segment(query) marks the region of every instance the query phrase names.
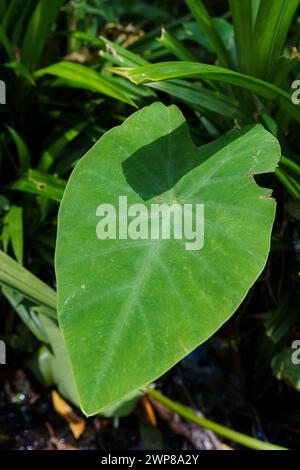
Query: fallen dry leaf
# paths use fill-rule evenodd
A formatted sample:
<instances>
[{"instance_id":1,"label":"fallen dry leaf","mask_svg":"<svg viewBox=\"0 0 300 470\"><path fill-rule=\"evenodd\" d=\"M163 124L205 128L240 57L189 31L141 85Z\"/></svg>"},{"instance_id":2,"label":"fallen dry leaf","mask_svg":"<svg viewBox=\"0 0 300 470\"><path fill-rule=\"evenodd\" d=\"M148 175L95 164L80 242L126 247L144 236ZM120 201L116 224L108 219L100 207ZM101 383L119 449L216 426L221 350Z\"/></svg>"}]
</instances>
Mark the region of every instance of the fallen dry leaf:
<instances>
[{"instance_id":1,"label":"fallen dry leaf","mask_svg":"<svg viewBox=\"0 0 300 470\"><path fill-rule=\"evenodd\" d=\"M81 436L84 431L85 427L85 419L78 417L74 411L68 403L53 389L52 394L52 400L53 406L56 412L68 423L71 430L76 440Z\"/></svg>"},{"instance_id":2,"label":"fallen dry leaf","mask_svg":"<svg viewBox=\"0 0 300 470\"><path fill-rule=\"evenodd\" d=\"M147 419L147 420L151 426L156 427L157 425L157 420L151 403L149 399L145 396L141 398L140 403L142 406L146 415Z\"/></svg>"}]
</instances>

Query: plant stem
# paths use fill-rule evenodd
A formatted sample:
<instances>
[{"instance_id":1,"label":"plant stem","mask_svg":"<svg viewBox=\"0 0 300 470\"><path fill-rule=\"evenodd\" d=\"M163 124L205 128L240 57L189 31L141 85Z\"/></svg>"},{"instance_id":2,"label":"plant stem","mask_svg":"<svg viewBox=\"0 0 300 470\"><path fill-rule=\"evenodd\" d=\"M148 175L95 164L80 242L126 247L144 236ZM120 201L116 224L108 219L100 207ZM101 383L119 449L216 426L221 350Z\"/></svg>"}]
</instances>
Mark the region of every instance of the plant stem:
<instances>
[{"instance_id":1,"label":"plant stem","mask_svg":"<svg viewBox=\"0 0 300 470\"><path fill-rule=\"evenodd\" d=\"M286 448L278 446L277 445L261 441L255 438L233 430L224 426L202 417L198 416L191 408L176 402L165 396L160 392L148 386L145 392L161 403L184 418L212 431L219 435L251 449L262 450L287 450Z\"/></svg>"},{"instance_id":2,"label":"plant stem","mask_svg":"<svg viewBox=\"0 0 300 470\"><path fill-rule=\"evenodd\" d=\"M299 200L300 198L300 194L298 190L294 186L286 172L282 169L278 167L277 167L275 171L275 174L277 177L285 187L290 194L295 200Z\"/></svg>"},{"instance_id":3,"label":"plant stem","mask_svg":"<svg viewBox=\"0 0 300 470\"><path fill-rule=\"evenodd\" d=\"M56 312L57 300L55 291L8 255L0 250L0 285L3 285L18 291L25 297L30 299L39 305L43 305Z\"/></svg>"},{"instance_id":4,"label":"plant stem","mask_svg":"<svg viewBox=\"0 0 300 470\"><path fill-rule=\"evenodd\" d=\"M280 160L280 164L299 176L300 176L300 166L296 163L288 158L283 156L281 156Z\"/></svg>"}]
</instances>

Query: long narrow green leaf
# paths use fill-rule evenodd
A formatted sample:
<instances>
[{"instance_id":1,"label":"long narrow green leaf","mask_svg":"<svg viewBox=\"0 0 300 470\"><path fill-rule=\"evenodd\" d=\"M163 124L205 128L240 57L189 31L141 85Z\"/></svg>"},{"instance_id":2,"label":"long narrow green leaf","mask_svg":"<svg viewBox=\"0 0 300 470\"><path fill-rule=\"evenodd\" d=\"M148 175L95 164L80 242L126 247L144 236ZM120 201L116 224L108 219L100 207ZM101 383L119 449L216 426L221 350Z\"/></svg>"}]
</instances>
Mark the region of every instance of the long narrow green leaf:
<instances>
[{"instance_id":1,"label":"long narrow green leaf","mask_svg":"<svg viewBox=\"0 0 300 470\"><path fill-rule=\"evenodd\" d=\"M35 83L30 73L26 67L21 63L17 61L13 60L5 64L5 67L7 67L16 71L16 73L23 77L30 85L34 86L36 84Z\"/></svg>"},{"instance_id":2,"label":"long narrow green leaf","mask_svg":"<svg viewBox=\"0 0 300 470\"><path fill-rule=\"evenodd\" d=\"M35 69L39 62L46 42L50 33L52 26L60 11L61 6L65 3L65 0L39 0L37 5L27 26L21 50L22 60L29 70Z\"/></svg>"},{"instance_id":3,"label":"long narrow green leaf","mask_svg":"<svg viewBox=\"0 0 300 470\"><path fill-rule=\"evenodd\" d=\"M62 136L55 140L43 153L40 160L37 168L42 171L47 171L50 167L59 154L67 144L74 140L87 126L89 124L86 122L82 122L64 132Z\"/></svg>"},{"instance_id":4,"label":"long narrow green leaf","mask_svg":"<svg viewBox=\"0 0 300 470\"><path fill-rule=\"evenodd\" d=\"M251 0L251 12L252 26L252 30L254 29L257 17L258 12L260 5L261 0Z\"/></svg>"},{"instance_id":5,"label":"long narrow green leaf","mask_svg":"<svg viewBox=\"0 0 300 470\"><path fill-rule=\"evenodd\" d=\"M21 0L21 5L16 11L16 17L12 25L11 30L12 31L11 38L12 43L15 44L22 45L23 38L27 28L27 26L33 13L33 12L37 5L37 0L25 0L27 1ZM20 13L21 10L21 15Z\"/></svg>"},{"instance_id":6,"label":"long narrow green leaf","mask_svg":"<svg viewBox=\"0 0 300 470\"><path fill-rule=\"evenodd\" d=\"M155 39L160 33L162 27L159 26L153 29L152 29L147 33L143 36L131 46L131 50L137 53L142 54L146 51L151 51L157 47L157 43L156 43ZM168 23L167 24L168 30L173 32L185 22L190 20L190 16L188 12L188 14L178 18Z\"/></svg>"},{"instance_id":7,"label":"long narrow green leaf","mask_svg":"<svg viewBox=\"0 0 300 470\"><path fill-rule=\"evenodd\" d=\"M69 35L73 43L73 40L76 45L77 45L79 41L94 46L98 47L102 47L103 45L103 40L98 37L94 35L85 32L79 31L69 31Z\"/></svg>"},{"instance_id":8,"label":"long narrow green leaf","mask_svg":"<svg viewBox=\"0 0 300 470\"><path fill-rule=\"evenodd\" d=\"M294 50L285 50L283 55L279 59L276 65L275 71L272 78L272 83L277 86L281 86L283 84L289 83L289 75L291 71L295 64L299 63L300 54Z\"/></svg>"},{"instance_id":9,"label":"long narrow green leaf","mask_svg":"<svg viewBox=\"0 0 300 470\"><path fill-rule=\"evenodd\" d=\"M197 22L188 21L190 22L182 22L182 29L179 29L176 35L177 39L181 41L187 40L192 41L204 48L210 52L216 52L213 46L210 42L208 38L199 26ZM221 17L216 17L211 20L215 28L226 49L229 50L232 48L233 44L232 38L234 37L234 30L232 24L227 21Z\"/></svg>"},{"instance_id":10,"label":"long narrow green leaf","mask_svg":"<svg viewBox=\"0 0 300 470\"><path fill-rule=\"evenodd\" d=\"M195 84L182 80L171 80L173 81L158 82L146 84L150 88L164 92L185 102L196 109L202 108L222 115L233 119L236 117L245 117L242 112L236 100L217 91L212 91ZM107 45L106 52L101 51L101 55L117 65L122 65L128 67L150 64L138 55L104 38L103 42ZM137 94L137 87L131 91ZM141 92L144 87L140 87ZM174 38L172 34L172 39Z\"/></svg>"},{"instance_id":11,"label":"long narrow green leaf","mask_svg":"<svg viewBox=\"0 0 300 470\"><path fill-rule=\"evenodd\" d=\"M230 5L232 14L235 34L235 40L237 52L240 71L244 73L249 73L249 64L251 57L252 31L252 0L229 0Z\"/></svg>"},{"instance_id":12,"label":"long narrow green leaf","mask_svg":"<svg viewBox=\"0 0 300 470\"><path fill-rule=\"evenodd\" d=\"M156 96L154 91L150 90L150 88L148 87L140 87L127 80L124 80L123 78L115 76L116 75L108 75L105 77L107 81L109 81L112 85L116 85L121 90L128 96L134 100L136 101L143 97L154 97ZM105 69L108 71L109 67Z\"/></svg>"},{"instance_id":13,"label":"long narrow green leaf","mask_svg":"<svg viewBox=\"0 0 300 470\"><path fill-rule=\"evenodd\" d=\"M19 263L22 264L23 262L23 208L12 205L4 220L7 226L14 254Z\"/></svg>"},{"instance_id":14,"label":"long narrow green leaf","mask_svg":"<svg viewBox=\"0 0 300 470\"><path fill-rule=\"evenodd\" d=\"M39 341L47 343L47 337L39 321L39 319L35 312L28 306L23 303L24 297L18 292L10 288L6 287L2 287L2 293L17 313L23 322L32 333Z\"/></svg>"},{"instance_id":15,"label":"long narrow green leaf","mask_svg":"<svg viewBox=\"0 0 300 470\"><path fill-rule=\"evenodd\" d=\"M119 88L111 83L104 77L95 71L87 67L80 64L64 61L49 66L43 69L38 70L34 75L37 79L47 74L53 75L77 83L82 88L95 91L124 102L136 107L135 103Z\"/></svg>"},{"instance_id":16,"label":"long narrow green leaf","mask_svg":"<svg viewBox=\"0 0 300 470\"><path fill-rule=\"evenodd\" d=\"M10 287L21 293L26 297L39 304L56 310L56 292L46 284L10 257L0 250L0 284Z\"/></svg>"},{"instance_id":17,"label":"long narrow green leaf","mask_svg":"<svg viewBox=\"0 0 300 470\"><path fill-rule=\"evenodd\" d=\"M63 193L66 185L66 181L52 175L46 174L36 170L30 169L26 175L18 180L12 184L11 189L26 192L34 194L54 200L59 202L62 198Z\"/></svg>"},{"instance_id":18,"label":"long narrow green leaf","mask_svg":"<svg viewBox=\"0 0 300 470\"><path fill-rule=\"evenodd\" d=\"M106 45L106 52L108 53L117 60L119 64L130 67L146 65L148 61L144 59L139 55L134 53L123 47L107 39L108 38L101 37L102 42Z\"/></svg>"},{"instance_id":19,"label":"long narrow green leaf","mask_svg":"<svg viewBox=\"0 0 300 470\"><path fill-rule=\"evenodd\" d=\"M4 48L7 55L10 59L13 59L13 49L11 44L7 36L3 27L3 25L0 25L0 46L2 43L3 48Z\"/></svg>"},{"instance_id":20,"label":"long narrow green leaf","mask_svg":"<svg viewBox=\"0 0 300 470\"><path fill-rule=\"evenodd\" d=\"M13 140L17 150L21 170L25 171L29 168L30 164L30 153L26 143L16 130L11 127L7 125L7 128Z\"/></svg>"},{"instance_id":21,"label":"long narrow green leaf","mask_svg":"<svg viewBox=\"0 0 300 470\"><path fill-rule=\"evenodd\" d=\"M164 28L162 28L161 35L158 39L157 37L156 40L161 44L176 57L181 60L186 61L195 61L196 59L183 44L174 36L170 33Z\"/></svg>"},{"instance_id":22,"label":"long narrow green leaf","mask_svg":"<svg viewBox=\"0 0 300 470\"><path fill-rule=\"evenodd\" d=\"M20 14L21 4L24 3L23 0L11 0L6 4L6 8L4 14L4 15L1 19L1 25L3 29L4 32L7 32L11 24L14 20L18 12L18 14Z\"/></svg>"},{"instance_id":23,"label":"long narrow green leaf","mask_svg":"<svg viewBox=\"0 0 300 470\"><path fill-rule=\"evenodd\" d=\"M291 22L300 0L278 0L270 2L270 0L261 0L253 33L251 60L251 67L249 71L251 74L259 78L270 79L274 72L274 65L280 56L288 33Z\"/></svg>"},{"instance_id":24,"label":"long narrow green leaf","mask_svg":"<svg viewBox=\"0 0 300 470\"><path fill-rule=\"evenodd\" d=\"M185 80L169 80L167 81L162 81L149 83L148 86L157 90L165 92L178 99L182 100L187 103L192 107L196 109L202 108L221 115L230 119L239 118L247 119L247 115L244 114L238 102L233 98L217 91L210 90L206 88L199 86L199 84L189 82Z\"/></svg>"},{"instance_id":25,"label":"long narrow green leaf","mask_svg":"<svg viewBox=\"0 0 300 470\"><path fill-rule=\"evenodd\" d=\"M290 95L281 89L265 81L224 68L216 66L199 63L187 62L180 62L164 62L131 69L125 68L114 68L114 72L126 77L136 84L166 80L174 78L191 77L200 77L211 80L215 80L232 84L248 90L278 104L295 119L300 123L300 109L296 106L292 104Z\"/></svg>"},{"instance_id":26,"label":"long narrow green leaf","mask_svg":"<svg viewBox=\"0 0 300 470\"><path fill-rule=\"evenodd\" d=\"M231 61L228 53L213 23L212 19L203 4L201 0L184 0L203 31L208 38L219 60L221 65L229 66Z\"/></svg>"}]
</instances>

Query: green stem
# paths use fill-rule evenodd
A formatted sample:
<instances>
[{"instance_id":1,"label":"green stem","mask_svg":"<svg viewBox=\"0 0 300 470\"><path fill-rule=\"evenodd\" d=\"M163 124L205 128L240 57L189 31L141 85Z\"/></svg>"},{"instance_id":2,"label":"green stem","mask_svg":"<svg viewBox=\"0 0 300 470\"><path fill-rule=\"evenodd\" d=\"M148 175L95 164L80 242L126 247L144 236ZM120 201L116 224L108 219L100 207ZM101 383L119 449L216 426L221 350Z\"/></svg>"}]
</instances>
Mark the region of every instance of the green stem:
<instances>
[{"instance_id":1,"label":"green stem","mask_svg":"<svg viewBox=\"0 0 300 470\"><path fill-rule=\"evenodd\" d=\"M300 167L298 164L291 160L286 157L282 156L281 156L280 160L280 164L290 170L294 173L300 176Z\"/></svg>"},{"instance_id":2,"label":"green stem","mask_svg":"<svg viewBox=\"0 0 300 470\"><path fill-rule=\"evenodd\" d=\"M161 403L184 418L214 432L219 435L251 449L262 450L288 450L285 448L269 443L261 441L252 437L236 431L197 415L192 409L188 407L173 401L165 396L161 392L154 390L149 385L146 389L147 394L148 394Z\"/></svg>"},{"instance_id":3,"label":"green stem","mask_svg":"<svg viewBox=\"0 0 300 470\"><path fill-rule=\"evenodd\" d=\"M300 183L299 181L295 179L294 175L292 175L287 172L286 173L290 181L293 185L294 187L297 191L298 195L298 200L300 197Z\"/></svg>"},{"instance_id":4,"label":"green stem","mask_svg":"<svg viewBox=\"0 0 300 470\"><path fill-rule=\"evenodd\" d=\"M290 194L295 200L299 200L300 198L300 193L294 185L286 172L282 169L278 167L275 171L275 174L280 181L285 187Z\"/></svg>"},{"instance_id":5,"label":"green stem","mask_svg":"<svg viewBox=\"0 0 300 470\"><path fill-rule=\"evenodd\" d=\"M30 299L36 303L47 307L56 312L57 301L56 296L56 292L50 287L29 271L22 266L12 258L2 251L0 249L0 285L3 285L18 291L25 297Z\"/></svg>"}]
</instances>

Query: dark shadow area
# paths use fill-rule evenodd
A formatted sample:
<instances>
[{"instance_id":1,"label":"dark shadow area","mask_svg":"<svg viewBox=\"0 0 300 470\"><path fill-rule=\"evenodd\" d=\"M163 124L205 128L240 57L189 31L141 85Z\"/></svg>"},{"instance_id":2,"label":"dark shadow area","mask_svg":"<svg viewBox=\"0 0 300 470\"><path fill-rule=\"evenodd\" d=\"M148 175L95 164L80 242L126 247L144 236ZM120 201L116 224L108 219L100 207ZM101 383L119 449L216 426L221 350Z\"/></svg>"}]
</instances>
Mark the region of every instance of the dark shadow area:
<instances>
[{"instance_id":1,"label":"dark shadow area","mask_svg":"<svg viewBox=\"0 0 300 470\"><path fill-rule=\"evenodd\" d=\"M233 130L214 141L201 147L196 147L192 141L187 124L183 124L170 133L165 135L140 149L122 163L123 171L128 184L138 193L143 200L147 200L155 197L169 190L186 174L236 139L248 132L253 125L245 127L241 130Z\"/></svg>"}]
</instances>

